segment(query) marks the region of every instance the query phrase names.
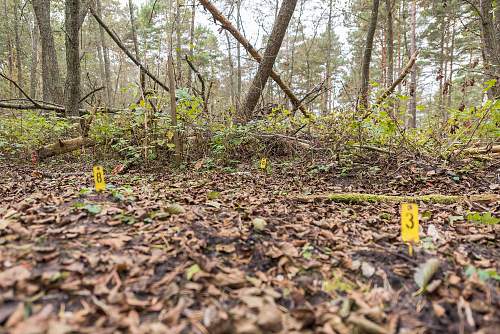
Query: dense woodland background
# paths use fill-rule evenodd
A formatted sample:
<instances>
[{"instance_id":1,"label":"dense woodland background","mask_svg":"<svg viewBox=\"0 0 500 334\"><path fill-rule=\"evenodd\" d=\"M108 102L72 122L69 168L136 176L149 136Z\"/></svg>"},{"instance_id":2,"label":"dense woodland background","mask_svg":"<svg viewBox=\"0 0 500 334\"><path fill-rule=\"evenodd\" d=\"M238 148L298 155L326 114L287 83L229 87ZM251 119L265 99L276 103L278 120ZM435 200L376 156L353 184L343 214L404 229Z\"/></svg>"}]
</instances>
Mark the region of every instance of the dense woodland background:
<instances>
[{"instance_id":1,"label":"dense woodland background","mask_svg":"<svg viewBox=\"0 0 500 334\"><path fill-rule=\"evenodd\" d=\"M492 143L497 135L499 82L500 64L500 7L495 0L405 1L393 0L355 1L309 0L290 1L295 9L273 68L303 106L293 103L271 78L258 96L259 104L248 113L245 99L259 64L223 25L205 9L207 3L218 10L262 55L281 7L280 1L169 1L96 1L2 0L3 19L0 26L0 107L4 108L0 130L0 145L7 154L34 149L53 140L83 135L130 159L142 156L152 159L180 148L178 154L190 155L189 147L196 151L204 141L204 150L229 151L227 137L236 138L237 145L247 140L240 133L265 133L302 138L308 146L318 140L337 149L349 143L401 146L448 155L460 144L469 146L477 141ZM171 100L165 88L175 86L177 122L172 122ZM168 55L172 55L174 77L172 86L168 76ZM80 130L75 125L66 116L80 117ZM107 26L121 47L105 32ZM139 62L149 74L139 70ZM134 63L124 50L136 59ZM19 118L27 123L19 126Z\"/></svg>"}]
</instances>

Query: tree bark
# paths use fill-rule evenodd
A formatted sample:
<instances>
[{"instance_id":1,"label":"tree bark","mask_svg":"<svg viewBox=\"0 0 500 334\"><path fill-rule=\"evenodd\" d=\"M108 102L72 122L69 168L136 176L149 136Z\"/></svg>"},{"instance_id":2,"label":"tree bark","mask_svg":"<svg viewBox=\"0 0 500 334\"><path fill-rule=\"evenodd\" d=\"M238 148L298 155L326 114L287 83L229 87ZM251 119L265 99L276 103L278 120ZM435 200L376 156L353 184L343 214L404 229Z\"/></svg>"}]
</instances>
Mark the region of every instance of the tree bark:
<instances>
[{"instance_id":1,"label":"tree bark","mask_svg":"<svg viewBox=\"0 0 500 334\"><path fill-rule=\"evenodd\" d=\"M392 83L394 79L394 39L393 24L394 26L393 19L393 0L386 0L387 20L386 29L387 27L386 42L387 48L386 50L387 54L386 59L387 57L387 82Z\"/></svg>"},{"instance_id":2,"label":"tree bark","mask_svg":"<svg viewBox=\"0 0 500 334\"><path fill-rule=\"evenodd\" d=\"M42 53L42 75L43 99L48 102L52 102L62 104L64 100L64 96L62 87L60 73L51 25L50 16L50 0L32 0L33 9L35 13L40 33Z\"/></svg>"},{"instance_id":3,"label":"tree bark","mask_svg":"<svg viewBox=\"0 0 500 334\"><path fill-rule=\"evenodd\" d=\"M230 39L229 34L226 30L225 32L226 40L227 41L228 55L228 62L230 73L229 71L230 80L230 84L229 82L230 88L230 100L231 106L236 105L235 93L234 84L234 72L235 72L234 68L234 64L231 47L231 43Z\"/></svg>"},{"instance_id":4,"label":"tree bark","mask_svg":"<svg viewBox=\"0 0 500 334\"><path fill-rule=\"evenodd\" d=\"M189 55L190 61L193 61L194 55L195 30L196 5L196 0L192 0L192 10L191 15L190 30L189 34L190 34L189 42L190 40L189 49ZM192 88L193 72L190 67L189 69L189 73L187 86L190 90Z\"/></svg>"},{"instance_id":5,"label":"tree bark","mask_svg":"<svg viewBox=\"0 0 500 334\"><path fill-rule=\"evenodd\" d=\"M67 71L65 87L65 108L68 116L80 116L79 114L81 94L81 82L80 59L80 19L80 0L65 0L65 31L66 61Z\"/></svg>"},{"instance_id":6,"label":"tree bark","mask_svg":"<svg viewBox=\"0 0 500 334\"><path fill-rule=\"evenodd\" d=\"M416 94L417 82L417 68L416 63L414 63L411 74L410 91L409 115L410 117L408 126L411 128L416 128L416 104L417 98ZM415 55L416 51L416 0L413 0L411 6L411 48L410 53Z\"/></svg>"},{"instance_id":7,"label":"tree bark","mask_svg":"<svg viewBox=\"0 0 500 334\"><path fill-rule=\"evenodd\" d=\"M169 84L171 88L170 91L170 108L171 124L173 128L174 135L173 138L175 154L174 157L176 165L180 165L181 159L181 145L178 132L177 125L177 114L176 105L175 84L174 69L173 58L171 54L169 54L168 59L168 70Z\"/></svg>"},{"instance_id":8,"label":"tree bark","mask_svg":"<svg viewBox=\"0 0 500 334\"><path fill-rule=\"evenodd\" d=\"M255 48L251 44L231 23L209 0L199 0L203 7L211 13L214 19L220 22L223 28L232 34L235 39L239 42L256 61L260 63L263 58ZM300 100L296 97L289 87L274 70L272 70L270 76L278 85L286 95L292 103L296 109L300 109L304 116L309 117L309 115L306 109L302 104Z\"/></svg>"},{"instance_id":9,"label":"tree bark","mask_svg":"<svg viewBox=\"0 0 500 334\"><path fill-rule=\"evenodd\" d=\"M325 79L326 91L324 95L324 103L323 110L327 115L330 111L330 104L331 94L330 90L332 85L331 74L332 70L331 68L332 46L332 18L333 4L333 0L329 0L329 9L327 29L327 51L326 70Z\"/></svg>"},{"instance_id":10,"label":"tree bark","mask_svg":"<svg viewBox=\"0 0 500 334\"><path fill-rule=\"evenodd\" d=\"M23 70L21 54L21 46L20 37L19 24L20 19L18 11L19 11L17 0L14 4L14 25L15 47L16 58L17 78L17 82L20 87L24 87L23 78ZM22 97L22 93L19 90L18 95L19 99Z\"/></svg>"},{"instance_id":11,"label":"tree bark","mask_svg":"<svg viewBox=\"0 0 500 334\"><path fill-rule=\"evenodd\" d=\"M259 100L261 94L271 73L274 64L290 21L296 6L298 0L284 0L282 4L276 21L270 36L264 55L264 57L255 76L245 99L242 112L243 121L247 122L252 118L252 114Z\"/></svg>"},{"instance_id":12,"label":"tree bark","mask_svg":"<svg viewBox=\"0 0 500 334\"><path fill-rule=\"evenodd\" d=\"M80 137L71 139L65 140L60 140L56 143L47 145L37 150L33 153L38 161L41 161L50 157L62 154L71 152L81 148L96 145L90 138Z\"/></svg>"},{"instance_id":13,"label":"tree bark","mask_svg":"<svg viewBox=\"0 0 500 334\"><path fill-rule=\"evenodd\" d=\"M379 0L373 0L372 10L370 22L366 40L363 58L362 65L361 91L360 100L360 109L367 109L369 106L368 100L369 90L370 70L370 66L372 54L374 37L377 25L378 18L379 4Z\"/></svg>"},{"instance_id":14,"label":"tree bark","mask_svg":"<svg viewBox=\"0 0 500 334\"><path fill-rule=\"evenodd\" d=\"M39 31L38 26L36 20L36 15L33 19L32 38L32 50L31 57L30 80L30 96L35 99L37 98L38 74L37 76L38 60L38 49Z\"/></svg>"},{"instance_id":15,"label":"tree bark","mask_svg":"<svg viewBox=\"0 0 500 334\"><path fill-rule=\"evenodd\" d=\"M135 25L135 21L133 5L132 0L128 0L129 10L131 29L135 55L136 59L140 64L141 60L138 43L137 34ZM144 70L140 68L139 71L140 71L139 76L140 84L142 91L145 91L145 75Z\"/></svg>"},{"instance_id":16,"label":"tree bark","mask_svg":"<svg viewBox=\"0 0 500 334\"><path fill-rule=\"evenodd\" d=\"M496 98L500 97L500 20L498 16L500 13L499 5L497 0L495 13L496 17L496 23L493 19L494 9L492 0L479 0L479 7L481 19L482 45L484 58L483 59L486 72L486 80L496 80L496 84L488 91L488 96L491 98Z\"/></svg>"},{"instance_id":17,"label":"tree bark","mask_svg":"<svg viewBox=\"0 0 500 334\"><path fill-rule=\"evenodd\" d=\"M175 24L176 46L175 50L176 60L176 74L177 82L182 83L182 57L181 52L182 54L181 25L181 10L182 4L180 0L176 1Z\"/></svg>"},{"instance_id":18,"label":"tree bark","mask_svg":"<svg viewBox=\"0 0 500 334\"><path fill-rule=\"evenodd\" d=\"M241 109L242 84L242 78L241 55L241 41L237 45L237 85L236 108L238 114ZM236 6L237 10L236 12L237 30L238 32L241 31L241 0L237 0ZM207 10L211 10L204 5ZM215 17L213 11L212 13Z\"/></svg>"},{"instance_id":19,"label":"tree bark","mask_svg":"<svg viewBox=\"0 0 500 334\"><path fill-rule=\"evenodd\" d=\"M100 44L100 48L103 62L104 72L104 82L103 86L105 87L106 97L106 103L109 108L112 104L112 92L111 79L110 66L109 49L108 49L105 37L105 32L102 26L99 25ZM96 0L96 6L97 12L100 17L102 17L102 7L101 0Z\"/></svg>"},{"instance_id":20,"label":"tree bark","mask_svg":"<svg viewBox=\"0 0 500 334\"><path fill-rule=\"evenodd\" d=\"M9 33L7 36L8 61L8 65L9 77L13 79L14 65L14 55L12 43L11 36ZM7 24L8 24L9 17L9 13L7 4L7 0L4 0L3 4L4 10L4 19ZM12 82L9 82L9 96L12 96L12 94L14 90L14 86Z\"/></svg>"}]
</instances>

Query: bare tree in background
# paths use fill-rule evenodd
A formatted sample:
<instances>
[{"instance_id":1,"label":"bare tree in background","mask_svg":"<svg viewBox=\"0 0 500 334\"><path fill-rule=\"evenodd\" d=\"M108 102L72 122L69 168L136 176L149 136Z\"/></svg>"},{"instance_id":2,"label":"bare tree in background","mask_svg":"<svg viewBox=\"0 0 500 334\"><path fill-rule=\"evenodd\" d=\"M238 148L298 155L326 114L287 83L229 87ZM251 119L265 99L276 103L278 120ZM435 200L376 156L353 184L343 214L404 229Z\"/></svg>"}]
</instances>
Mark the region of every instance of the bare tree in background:
<instances>
[{"instance_id":1,"label":"bare tree in background","mask_svg":"<svg viewBox=\"0 0 500 334\"><path fill-rule=\"evenodd\" d=\"M492 0L478 0L479 4L478 4L481 23L481 34L483 53L482 51L484 65L486 70L486 80L496 80L496 84L487 92L490 98L500 98L500 8L499 1L497 0L495 8Z\"/></svg>"},{"instance_id":2,"label":"bare tree in background","mask_svg":"<svg viewBox=\"0 0 500 334\"><path fill-rule=\"evenodd\" d=\"M131 27L132 36L134 47L134 51L136 59L140 62L141 60L138 43L136 28L135 24L134 9L133 5L132 0L128 0L129 12L129 16ZM140 71L139 75L140 83L142 91L146 90L145 89L145 76L144 71L140 70L138 71Z\"/></svg>"},{"instance_id":3,"label":"bare tree in background","mask_svg":"<svg viewBox=\"0 0 500 334\"><path fill-rule=\"evenodd\" d=\"M363 58L362 65L362 73L361 84L360 101L359 105L362 110L368 108L369 83L370 77L370 66L372 55L374 37L377 25L378 18L379 4L379 0L373 0L372 10L370 22L366 40Z\"/></svg>"},{"instance_id":4,"label":"bare tree in background","mask_svg":"<svg viewBox=\"0 0 500 334\"><path fill-rule=\"evenodd\" d=\"M106 95L106 102L109 108L112 104L112 93L111 78L110 65L109 50L106 43L105 34L103 27L99 25L100 44L98 47L101 53L104 67L104 84ZM101 0L96 0L96 7L98 15L102 18L102 5Z\"/></svg>"},{"instance_id":5,"label":"bare tree in background","mask_svg":"<svg viewBox=\"0 0 500 334\"><path fill-rule=\"evenodd\" d=\"M15 48L16 59L17 77L17 83L21 88L24 86L23 79L23 70L21 54L20 30L19 23L20 25L19 5L16 0L14 3L14 26ZM24 97L21 91L18 91L18 97L20 98Z\"/></svg>"},{"instance_id":6,"label":"bare tree in background","mask_svg":"<svg viewBox=\"0 0 500 334\"><path fill-rule=\"evenodd\" d=\"M417 67L415 62L412 68L411 74L410 89L410 98L408 114L409 118L408 123L409 128L416 128L416 104L417 98L416 94L417 84ZM416 0L413 0L411 6L411 40L410 53L415 55L416 49Z\"/></svg>"},{"instance_id":7,"label":"bare tree in background","mask_svg":"<svg viewBox=\"0 0 500 334\"><path fill-rule=\"evenodd\" d=\"M36 17L33 18L33 23L31 35L31 40L32 44L31 47L32 51L31 52L30 85L30 96L33 98L37 98L37 93L38 77L37 73L38 63L38 49L39 31L38 26L36 21Z\"/></svg>"},{"instance_id":8,"label":"bare tree in background","mask_svg":"<svg viewBox=\"0 0 500 334\"><path fill-rule=\"evenodd\" d=\"M67 71L65 87L65 104L66 114L72 116L79 116L81 93L80 51L80 0L65 0L65 31L66 59Z\"/></svg>"},{"instance_id":9,"label":"bare tree in background","mask_svg":"<svg viewBox=\"0 0 500 334\"><path fill-rule=\"evenodd\" d=\"M284 0L281 6L280 10L269 39L262 61L250 87L249 91L246 96L245 102L243 106L242 115L244 121L249 121L263 91L270 75L277 56L280 49L287 29L297 3L297 0Z\"/></svg>"},{"instance_id":10,"label":"bare tree in background","mask_svg":"<svg viewBox=\"0 0 500 334\"><path fill-rule=\"evenodd\" d=\"M50 18L50 0L32 0L33 9L35 13L40 35L42 54L42 77L43 99L48 102L52 102L62 104L64 99L58 62L54 41Z\"/></svg>"},{"instance_id":11,"label":"bare tree in background","mask_svg":"<svg viewBox=\"0 0 500 334\"><path fill-rule=\"evenodd\" d=\"M329 113L331 109L330 99L331 97L331 92L330 90L332 85L331 76L332 68L331 70L332 42L332 18L333 4L333 0L329 0L329 10L327 28L327 47L326 64L325 85L327 90L324 95L324 99L323 112L325 113Z\"/></svg>"}]
</instances>

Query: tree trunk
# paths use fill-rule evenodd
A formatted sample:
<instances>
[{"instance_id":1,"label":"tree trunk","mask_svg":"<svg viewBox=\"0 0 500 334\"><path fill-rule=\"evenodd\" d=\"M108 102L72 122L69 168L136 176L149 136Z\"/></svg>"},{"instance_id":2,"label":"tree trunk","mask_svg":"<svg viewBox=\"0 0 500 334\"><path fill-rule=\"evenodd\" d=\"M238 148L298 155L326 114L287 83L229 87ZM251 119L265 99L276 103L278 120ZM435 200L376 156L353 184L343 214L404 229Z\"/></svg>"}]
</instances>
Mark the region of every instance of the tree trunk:
<instances>
[{"instance_id":1,"label":"tree trunk","mask_svg":"<svg viewBox=\"0 0 500 334\"><path fill-rule=\"evenodd\" d=\"M324 99L323 112L327 115L330 111L330 104L331 92L330 90L332 85L331 76L332 69L331 68L332 46L332 18L333 4L333 0L329 0L329 9L327 29L327 47L326 64L326 68L325 81L326 91L324 95Z\"/></svg>"},{"instance_id":2,"label":"tree trunk","mask_svg":"<svg viewBox=\"0 0 500 334\"><path fill-rule=\"evenodd\" d=\"M182 54L181 56L182 51L181 30L181 9L182 5L180 0L177 0L176 4L175 23L176 45L175 53L176 55L176 72L177 82L182 85Z\"/></svg>"},{"instance_id":3,"label":"tree trunk","mask_svg":"<svg viewBox=\"0 0 500 334\"><path fill-rule=\"evenodd\" d=\"M204 7L207 10L213 15L214 19L221 23L222 27L231 33L235 39L239 42L256 61L260 63L263 61L263 57L261 55L251 44L231 23L210 1L206 0L198 0ZM292 103L295 109L299 109L305 117L311 117L307 111L307 110L298 98L294 94L288 86L274 70L271 70L271 77L283 91Z\"/></svg>"},{"instance_id":4,"label":"tree trunk","mask_svg":"<svg viewBox=\"0 0 500 334\"><path fill-rule=\"evenodd\" d=\"M239 115L241 108L242 85L242 77L241 54L241 44L237 42L237 85L236 108L237 112ZM236 21L237 19L237 30L241 32L241 0L237 0L236 6L237 10L236 14L237 16Z\"/></svg>"},{"instance_id":5,"label":"tree trunk","mask_svg":"<svg viewBox=\"0 0 500 334\"><path fill-rule=\"evenodd\" d=\"M448 86L447 95L448 93L447 105L447 109L451 107L451 103L453 83L453 70L454 61L455 33L455 18L451 18L451 39L452 37L451 44L449 54L450 64L449 73ZM453 12L452 15L456 15ZM445 121L447 121L447 117L446 117ZM446 115L447 116L447 112Z\"/></svg>"},{"instance_id":6,"label":"tree trunk","mask_svg":"<svg viewBox=\"0 0 500 334\"><path fill-rule=\"evenodd\" d=\"M496 84L488 91L488 96L491 98L496 98L500 97L500 20L497 15L500 14L499 6L497 0L495 13L497 26L493 20L494 9L492 0L479 0L479 7L481 19L482 45L484 58L483 58L487 81L492 80L496 80Z\"/></svg>"},{"instance_id":7,"label":"tree trunk","mask_svg":"<svg viewBox=\"0 0 500 334\"><path fill-rule=\"evenodd\" d=\"M231 43L230 39L229 34L226 30L225 32L226 40L227 41L228 55L228 63L230 71L229 76L230 74L230 84L229 82L230 88L230 103L233 107L236 103L235 99L234 78L234 64L231 47Z\"/></svg>"},{"instance_id":8,"label":"tree trunk","mask_svg":"<svg viewBox=\"0 0 500 334\"><path fill-rule=\"evenodd\" d=\"M174 69L173 58L171 54L169 54L168 59L168 73L170 89L170 109L171 123L174 133L173 140L175 147L175 155L174 155L176 166L180 165L181 159L181 145L179 137L179 133L177 127L177 116L176 107L175 84Z\"/></svg>"},{"instance_id":9,"label":"tree trunk","mask_svg":"<svg viewBox=\"0 0 500 334\"><path fill-rule=\"evenodd\" d=\"M361 92L360 99L360 109L367 109L369 106L368 99L369 91L370 69L371 58L372 54L374 37L377 25L379 6L379 0L373 0L372 12L368 31L365 46L362 64Z\"/></svg>"},{"instance_id":10,"label":"tree trunk","mask_svg":"<svg viewBox=\"0 0 500 334\"><path fill-rule=\"evenodd\" d=\"M37 73L38 63L38 47L39 31L38 26L36 21L36 17L33 18L32 39L31 67L30 70L30 95L33 99L37 99L37 93L38 77Z\"/></svg>"},{"instance_id":11,"label":"tree trunk","mask_svg":"<svg viewBox=\"0 0 500 334\"><path fill-rule=\"evenodd\" d=\"M242 115L245 122L250 120L253 112L259 100L261 94L265 86L270 75L277 56L280 49L288 26L296 6L298 0L284 0L281 7L272 31L261 63L248 92L243 107L243 113Z\"/></svg>"},{"instance_id":12,"label":"tree trunk","mask_svg":"<svg viewBox=\"0 0 500 334\"><path fill-rule=\"evenodd\" d=\"M18 11L19 11L17 0L14 4L14 25L15 47L16 58L17 78L17 83L22 89L24 85L23 80L23 73L21 53L21 47L19 27L20 19ZM18 98L22 98L23 96L22 92L18 90Z\"/></svg>"},{"instance_id":13,"label":"tree trunk","mask_svg":"<svg viewBox=\"0 0 500 334\"><path fill-rule=\"evenodd\" d=\"M104 85L106 93L106 102L108 107L111 107L112 103L112 89L111 82L110 65L109 50L106 43L105 34L103 27L99 25L100 46L104 68ZM100 17L102 17L102 7L101 0L96 0L96 6L97 12Z\"/></svg>"},{"instance_id":14,"label":"tree trunk","mask_svg":"<svg viewBox=\"0 0 500 334\"><path fill-rule=\"evenodd\" d=\"M141 62L138 43L137 34L135 25L135 21L133 5L132 0L128 0L129 10L131 28L132 36L134 47L135 56L138 62ZM139 78L142 91L145 91L145 76L144 72L140 68Z\"/></svg>"},{"instance_id":15,"label":"tree trunk","mask_svg":"<svg viewBox=\"0 0 500 334\"><path fill-rule=\"evenodd\" d=\"M190 61L193 61L194 55L195 30L195 24L196 4L196 0L192 0L192 10L191 15L190 30L190 34L189 55ZM187 87L191 89L192 88L193 72L190 67L189 69L189 73ZM227 35L226 33L226 36L228 39ZM228 42L229 44L229 39Z\"/></svg>"},{"instance_id":16,"label":"tree trunk","mask_svg":"<svg viewBox=\"0 0 500 334\"><path fill-rule=\"evenodd\" d=\"M393 20L393 0L386 0L387 19L386 30L387 28L386 41L387 48L386 50L387 54L386 59L387 57L387 82L391 85L394 80L394 43Z\"/></svg>"},{"instance_id":17,"label":"tree trunk","mask_svg":"<svg viewBox=\"0 0 500 334\"><path fill-rule=\"evenodd\" d=\"M441 30L440 47L440 65L438 70L439 88L439 92L438 99L439 109L441 113L443 121L447 119L447 113L443 105L444 71L444 65L445 59L444 49L446 30L445 14L442 14L440 25Z\"/></svg>"},{"instance_id":18,"label":"tree trunk","mask_svg":"<svg viewBox=\"0 0 500 334\"><path fill-rule=\"evenodd\" d=\"M80 36L79 31L80 26L79 22L80 4L80 0L65 0L65 31L66 61L67 71L65 89L65 104L66 114L70 116L79 116L81 93L80 52Z\"/></svg>"},{"instance_id":19,"label":"tree trunk","mask_svg":"<svg viewBox=\"0 0 500 334\"><path fill-rule=\"evenodd\" d=\"M10 34L7 34L8 64L9 78L13 79L14 67L14 56L12 43L11 36ZM3 4L4 8L4 19L7 24L8 24L9 14L7 4L7 0L4 0ZM11 96L14 90L15 85L11 82L9 82L9 96Z\"/></svg>"},{"instance_id":20,"label":"tree trunk","mask_svg":"<svg viewBox=\"0 0 500 334\"><path fill-rule=\"evenodd\" d=\"M31 0L36 17L40 33L42 52L42 73L43 99L48 102L53 102L58 104L62 104L64 100L64 96L62 87L60 73L51 25L50 16L50 0Z\"/></svg>"},{"instance_id":21,"label":"tree trunk","mask_svg":"<svg viewBox=\"0 0 500 334\"><path fill-rule=\"evenodd\" d=\"M410 91L409 115L410 117L408 126L411 128L416 128L416 104L417 98L416 94L417 80L417 68L416 63L413 66L411 74ZM412 54L416 53L416 0L413 0L411 6L411 48L410 53Z\"/></svg>"}]
</instances>

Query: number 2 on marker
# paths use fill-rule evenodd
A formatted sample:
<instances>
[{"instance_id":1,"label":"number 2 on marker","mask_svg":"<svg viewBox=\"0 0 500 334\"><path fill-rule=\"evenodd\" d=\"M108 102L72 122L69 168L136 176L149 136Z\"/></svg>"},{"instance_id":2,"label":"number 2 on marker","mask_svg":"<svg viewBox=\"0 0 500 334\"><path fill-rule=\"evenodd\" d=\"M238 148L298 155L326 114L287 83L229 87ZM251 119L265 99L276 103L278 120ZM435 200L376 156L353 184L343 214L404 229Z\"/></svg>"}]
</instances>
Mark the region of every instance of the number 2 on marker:
<instances>
[{"instance_id":1,"label":"number 2 on marker","mask_svg":"<svg viewBox=\"0 0 500 334\"><path fill-rule=\"evenodd\" d=\"M105 190L106 186L104 179L104 174L103 167L101 166L94 166L93 169L94 179L95 183L95 187L96 191L101 191Z\"/></svg>"},{"instance_id":2,"label":"number 2 on marker","mask_svg":"<svg viewBox=\"0 0 500 334\"><path fill-rule=\"evenodd\" d=\"M419 231L418 208L418 204L409 204L405 203L401 205L401 232L403 242L419 243Z\"/></svg>"}]
</instances>

